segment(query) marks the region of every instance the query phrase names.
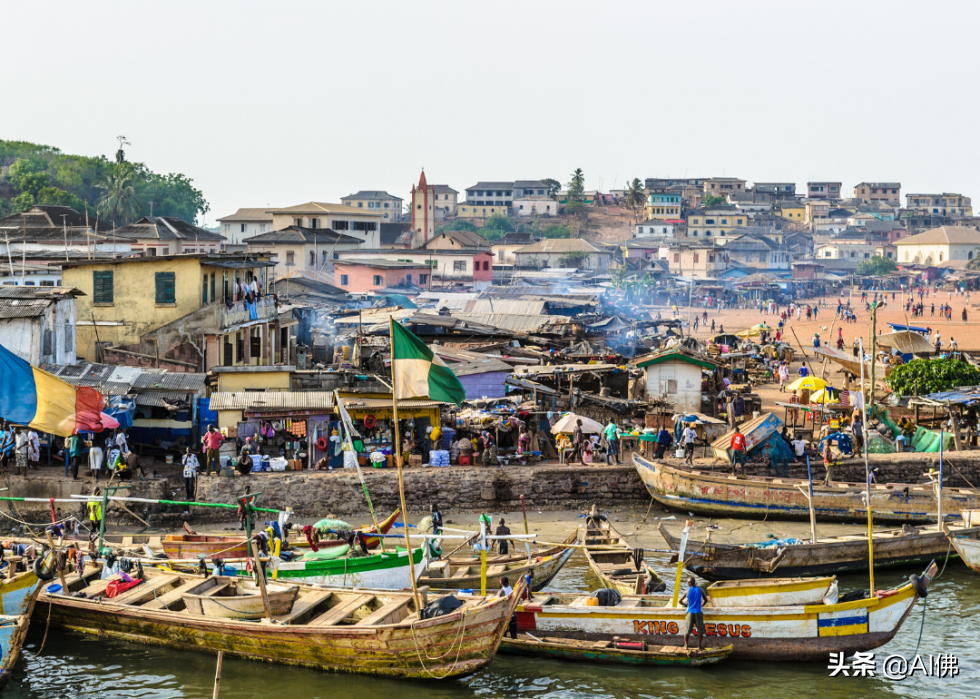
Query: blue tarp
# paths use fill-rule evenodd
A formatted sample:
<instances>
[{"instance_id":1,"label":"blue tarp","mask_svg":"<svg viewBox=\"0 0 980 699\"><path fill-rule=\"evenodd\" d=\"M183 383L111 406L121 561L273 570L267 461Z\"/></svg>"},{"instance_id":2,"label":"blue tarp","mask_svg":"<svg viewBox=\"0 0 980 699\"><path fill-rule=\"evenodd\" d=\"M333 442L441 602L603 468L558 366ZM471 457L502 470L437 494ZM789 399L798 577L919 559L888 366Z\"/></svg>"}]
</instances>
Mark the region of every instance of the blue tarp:
<instances>
[{"instance_id":1,"label":"blue tarp","mask_svg":"<svg viewBox=\"0 0 980 699\"><path fill-rule=\"evenodd\" d=\"M110 396L108 402L103 412L116 419L120 424L120 428L131 428L133 424L133 418L135 411L135 402L133 399L119 396Z\"/></svg>"},{"instance_id":2,"label":"blue tarp","mask_svg":"<svg viewBox=\"0 0 980 699\"><path fill-rule=\"evenodd\" d=\"M922 333L928 332L929 329L925 327L913 326L901 325L903 324L887 323L895 331L903 331L907 330L915 332Z\"/></svg>"}]
</instances>

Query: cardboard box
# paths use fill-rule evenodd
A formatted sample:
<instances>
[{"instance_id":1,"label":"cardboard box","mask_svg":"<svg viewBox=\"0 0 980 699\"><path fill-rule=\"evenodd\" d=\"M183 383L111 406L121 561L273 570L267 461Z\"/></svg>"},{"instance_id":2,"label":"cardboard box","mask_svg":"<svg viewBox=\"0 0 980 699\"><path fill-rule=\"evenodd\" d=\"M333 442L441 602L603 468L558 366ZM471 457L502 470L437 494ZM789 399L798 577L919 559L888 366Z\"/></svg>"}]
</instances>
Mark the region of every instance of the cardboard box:
<instances>
[{"instance_id":1,"label":"cardboard box","mask_svg":"<svg viewBox=\"0 0 980 699\"><path fill-rule=\"evenodd\" d=\"M409 456L409 461L408 466L414 466L418 467L422 465L422 456L414 454Z\"/></svg>"}]
</instances>

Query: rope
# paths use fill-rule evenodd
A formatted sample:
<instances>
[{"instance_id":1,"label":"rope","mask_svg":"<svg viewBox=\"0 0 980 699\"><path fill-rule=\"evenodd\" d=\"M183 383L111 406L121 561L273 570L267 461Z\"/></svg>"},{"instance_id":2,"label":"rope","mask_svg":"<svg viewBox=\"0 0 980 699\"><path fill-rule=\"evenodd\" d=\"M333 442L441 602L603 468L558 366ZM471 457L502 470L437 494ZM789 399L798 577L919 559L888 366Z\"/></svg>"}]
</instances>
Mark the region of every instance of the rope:
<instances>
[{"instance_id":1,"label":"rope","mask_svg":"<svg viewBox=\"0 0 980 699\"><path fill-rule=\"evenodd\" d=\"M923 631L927 605L927 597L923 599L924 604L923 607L923 611L920 626L920 630L914 655L918 655L918 651L920 646Z\"/></svg>"},{"instance_id":2,"label":"rope","mask_svg":"<svg viewBox=\"0 0 980 699\"><path fill-rule=\"evenodd\" d=\"M423 619L413 620L410 625L412 632L412 638L421 667L428 675L434 679L444 679L450 675L458 665L463 643L463 634L465 630L466 620L466 612L461 612L460 627L456 638L450 645L449 649L443 654L439 656L430 656L427 648L426 651L426 659L431 660L440 660L450 654L454 645L458 642L457 652L452 664L443 676L438 676L431 672L426 666L420 652L418 639L416 633L416 624Z\"/></svg>"},{"instance_id":3,"label":"rope","mask_svg":"<svg viewBox=\"0 0 980 699\"><path fill-rule=\"evenodd\" d=\"M49 602L49 613L48 611L46 626L42 642L38 651L34 654L35 658L39 657L43 651L50 626L51 611L54 605L53 602ZM63 592L67 595L67 589Z\"/></svg>"}]
</instances>

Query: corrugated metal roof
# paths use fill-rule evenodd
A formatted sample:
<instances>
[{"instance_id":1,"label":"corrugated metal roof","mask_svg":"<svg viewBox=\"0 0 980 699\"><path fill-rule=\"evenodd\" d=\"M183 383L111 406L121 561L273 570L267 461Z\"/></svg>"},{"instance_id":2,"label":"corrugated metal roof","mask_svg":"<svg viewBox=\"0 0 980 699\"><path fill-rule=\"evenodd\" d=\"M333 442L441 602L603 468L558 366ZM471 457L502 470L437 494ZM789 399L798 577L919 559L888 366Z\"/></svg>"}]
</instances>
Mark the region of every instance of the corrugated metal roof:
<instances>
[{"instance_id":1,"label":"corrugated metal roof","mask_svg":"<svg viewBox=\"0 0 980 699\"><path fill-rule=\"evenodd\" d=\"M371 313L366 309L360 316L354 315L333 319L334 325L357 325L359 322L365 325L388 322L389 317L393 317L397 320L411 317L415 313L414 309L402 309L394 311L386 311L382 313Z\"/></svg>"},{"instance_id":2,"label":"corrugated metal roof","mask_svg":"<svg viewBox=\"0 0 980 699\"><path fill-rule=\"evenodd\" d=\"M498 359L487 359L449 365L451 370L457 377L494 372L499 372L510 373L514 370L512 366Z\"/></svg>"},{"instance_id":3,"label":"corrugated metal roof","mask_svg":"<svg viewBox=\"0 0 980 699\"><path fill-rule=\"evenodd\" d=\"M457 313L452 316L466 320L516 332L536 332L548 327L558 327L572 322L569 318L561 316L537 315L517 315L501 313Z\"/></svg>"},{"instance_id":4,"label":"corrugated metal roof","mask_svg":"<svg viewBox=\"0 0 980 699\"><path fill-rule=\"evenodd\" d=\"M136 378L132 385L134 389L143 390L153 390L196 393L203 388L206 375L202 373L191 373L171 372L158 374L145 372Z\"/></svg>"},{"instance_id":5,"label":"corrugated metal roof","mask_svg":"<svg viewBox=\"0 0 980 699\"><path fill-rule=\"evenodd\" d=\"M209 407L211 411L232 410L246 410L250 411L271 410L309 410L322 409L329 410L333 408L333 393L328 391L320 391L296 392L216 392L211 394Z\"/></svg>"},{"instance_id":6,"label":"corrugated metal roof","mask_svg":"<svg viewBox=\"0 0 980 699\"><path fill-rule=\"evenodd\" d=\"M137 405L154 407L168 407L167 403L171 405L178 404L188 404L188 394L184 392L150 392L140 394L135 397L135 402Z\"/></svg>"},{"instance_id":7,"label":"corrugated metal roof","mask_svg":"<svg viewBox=\"0 0 980 699\"><path fill-rule=\"evenodd\" d=\"M50 299L37 299L33 300L23 299L0 299L0 319L31 318L38 317L44 314L48 308L54 301Z\"/></svg>"}]
</instances>

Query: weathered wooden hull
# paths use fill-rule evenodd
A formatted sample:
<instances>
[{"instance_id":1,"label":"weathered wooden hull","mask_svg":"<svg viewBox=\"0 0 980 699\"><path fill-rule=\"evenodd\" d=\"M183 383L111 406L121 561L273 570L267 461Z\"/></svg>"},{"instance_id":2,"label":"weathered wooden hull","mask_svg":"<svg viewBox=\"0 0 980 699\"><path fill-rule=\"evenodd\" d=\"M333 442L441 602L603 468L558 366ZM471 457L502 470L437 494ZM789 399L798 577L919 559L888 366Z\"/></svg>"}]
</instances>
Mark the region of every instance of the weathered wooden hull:
<instances>
[{"instance_id":1,"label":"weathered wooden hull","mask_svg":"<svg viewBox=\"0 0 980 699\"><path fill-rule=\"evenodd\" d=\"M980 540L967 538L952 533L948 537L949 541L965 564L973 571L980 572Z\"/></svg>"},{"instance_id":2,"label":"weathered wooden hull","mask_svg":"<svg viewBox=\"0 0 980 699\"><path fill-rule=\"evenodd\" d=\"M580 543L587 547L584 551L590 570L602 583L604 587L618 591L622 595L631 595L637 592L638 578L645 578L649 575L660 587L663 583L658 574L646 562L641 565L642 570L638 571L632 561L632 549L608 521L601 521L598 529L588 524L582 531ZM609 568L609 564L613 564L617 569L631 571L626 573L612 573ZM616 546L621 550L612 550Z\"/></svg>"},{"instance_id":3,"label":"weathered wooden hull","mask_svg":"<svg viewBox=\"0 0 980 699\"><path fill-rule=\"evenodd\" d=\"M209 560L216 557L224 559L239 558L244 558L249 555L247 546L244 538L237 537L174 534L166 536L161 543L164 552L168 558L176 560L185 560L203 557Z\"/></svg>"},{"instance_id":4,"label":"weathered wooden hull","mask_svg":"<svg viewBox=\"0 0 980 699\"><path fill-rule=\"evenodd\" d=\"M666 507L705 515L740 518L761 518L809 519L809 508L806 496L797 486L806 487L807 481L769 478L747 479L721 473L695 470L662 462L654 463L634 453L633 464L652 498ZM876 522L936 522L937 503L931 485L887 484L873 486L871 492L873 517ZM814 510L819 521L866 521L867 511L863 498L865 491L864 484L835 483L829 486L813 484ZM946 488L943 492L943 512L953 512L980 506L980 491Z\"/></svg>"},{"instance_id":5,"label":"weathered wooden hull","mask_svg":"<svg viewBox=\"0 0 980 699\"><path fill-rule=\"evenodd\" d=\"M365 557L322 561L297 561L279 564L278 568L271 574L271 578L280 582L291 583L295 582L327 586L368 588L377 589L402 589L410 586L408 554L403 551L390 551ZM414 573L417 580L425 569L424 553L422 548L413 551Z\"/></svg>"},{"instance_id":6,"label":"weathered wooden hull","mask_svg":"<svg viewBox=\"0 0 980 699\"><path fill-rule=\"evenodd\" d=\"M612 648L594 647L561 639L543 639L539 641L523 635L516 639L504 637L499 652L507 654L602 664L635 665L649 666L664 665L700 666L717 663L729 656L733 650L730 645L719 648L697 650L681 651L672 646L665 646L644 651L635 651ZM600 640L599 646L604 645Z\"/></svg>"},{"instance_id":7,"label":"weathered wooden hull","mask_svg":"<svg viewBox=\"0 0 980 699\"><path fill-rule=\"evenodd\" d=\"M428 620L362 627L355 624L332 626L297 626L214 619L198 615L114 604L109 600L93 600L42 594L35 609L35 614L42 624L49 614L52 627L140 643L167 646L175 649L211 653L219 651L241 658L331 671L403 678L434 679L463 676L478 671L492 660L517 601L516 597L496 599L466 610Z\"/></svg>"},{"instance_id":8,"label":"weathered wooden hull","mask_svg":"<svg viewBox=\"0 0 980 699\"><path fill-rule=\"evenodd\" d=\"M761 606L793 606L821 604L833 587L834 577L822 577L820 578L783 578L760 581L722 581L708 586L707 591L710 606L718 608L753 608Z\"/></svg>"},{"instance_id":9,"label":"weathered wooden hull","mask_svg":"<svg viewBox=\"0 0 980 699\"><path fill-rule=\"evenodd\" d=\"M914 589L908 583L882 599L868 599L833 605L805 605L785 607L735 608L704 608L706 635L711 641L732 644L732 658L753 660L826 662L829 652L844 652L849 655L879 647L893 638L912 609L917 598ZM686 607L669 607L670 598L665 596L629 597L618 607L555 606L536 604L524 604L517 607L518 629L539 636L543 634L579 639L618 636L635 640L648 639L654 634L657 644L682 645L685 626Z\"/></svg>"},{"instance_id":10,"label":"weathered wooden hull","mask_svg":"<svg viewBox=\"0 0 980 699\"><path fill-rule=\"evenodd\" d=\"M0 654L0 690L9 682L11 672L16 664L28 630L35 603L43 583L31 571L17 575L13 580L3 580L0 586Z\"/></svg>"},{"instance_id":11,"label":"weathered wooden hull","mask_svg":"<svg viewBox=\"0 0 980 699\"><path fill-rule=\"evenodd\" d=\"M775 577L803 577L833 575L850 572L868 571L868 547L866 537L848 537L838 539L818 540L817 545L802 544L766 548L688 541L685 568L701 577L711 581ZM874 538L874 564L876 569L891 567L922 567L932 560L946 557L949 553L950 543L945 533L937 531L922 532L916 535L902 535L900 529L889 532L876 532ZM670 534L661 523L659 529L670 547L676 551L681 538ZM980 532L979 526L963 532Z\"/></svg>"}]
</instances>

